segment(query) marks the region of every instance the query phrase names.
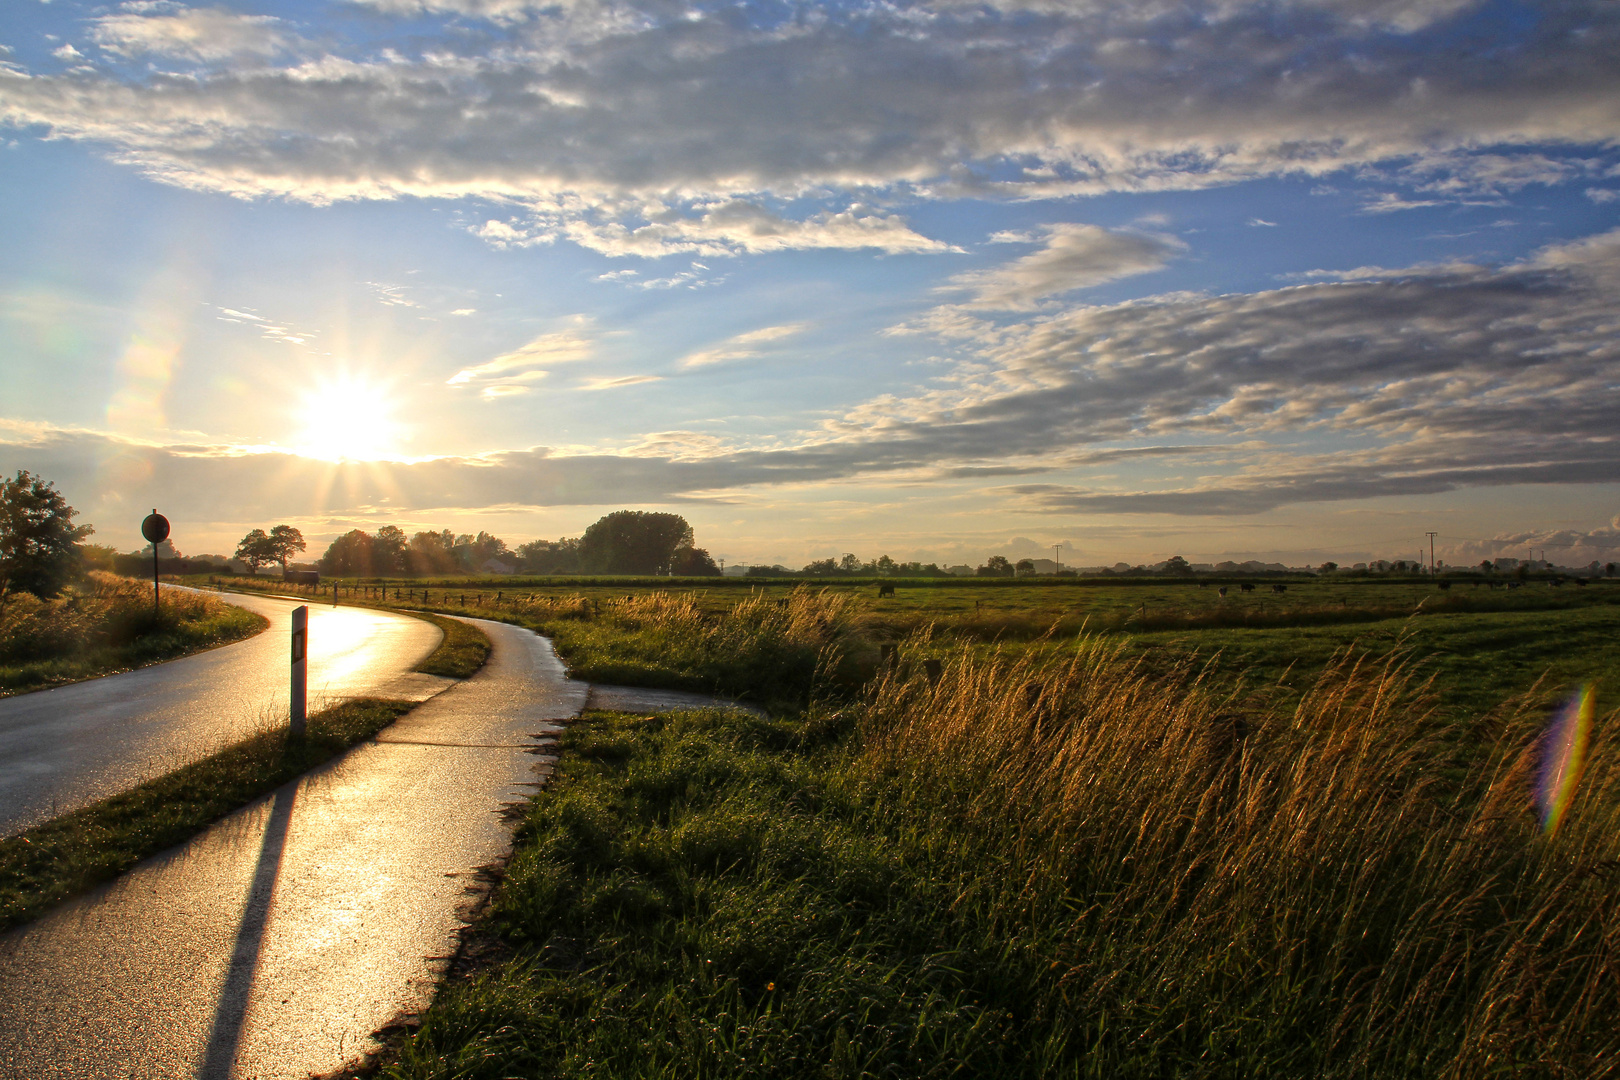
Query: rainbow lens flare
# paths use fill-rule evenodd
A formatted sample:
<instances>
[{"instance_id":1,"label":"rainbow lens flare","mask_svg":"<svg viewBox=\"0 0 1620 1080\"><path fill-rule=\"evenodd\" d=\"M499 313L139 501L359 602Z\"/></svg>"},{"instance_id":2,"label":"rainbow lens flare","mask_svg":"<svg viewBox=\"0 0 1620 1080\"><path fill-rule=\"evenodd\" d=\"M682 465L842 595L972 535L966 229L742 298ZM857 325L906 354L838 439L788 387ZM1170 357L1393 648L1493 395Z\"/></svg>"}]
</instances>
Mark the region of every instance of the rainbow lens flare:
<instances>
[{"instance_id":1,"label":"rainbow lens flare","mask_svg":"<svg viewBox=\"0 0 1620 1080\"><path fill-rule=\"evenodd\" d=\"M1553 716L1544 741L1536 794L1545 833L1550 836L1556 832L1570 805L1583 767L1595 706L1595 694L1592 685L1588 684L1579 687Z\"/></svg>"}]
</instances>

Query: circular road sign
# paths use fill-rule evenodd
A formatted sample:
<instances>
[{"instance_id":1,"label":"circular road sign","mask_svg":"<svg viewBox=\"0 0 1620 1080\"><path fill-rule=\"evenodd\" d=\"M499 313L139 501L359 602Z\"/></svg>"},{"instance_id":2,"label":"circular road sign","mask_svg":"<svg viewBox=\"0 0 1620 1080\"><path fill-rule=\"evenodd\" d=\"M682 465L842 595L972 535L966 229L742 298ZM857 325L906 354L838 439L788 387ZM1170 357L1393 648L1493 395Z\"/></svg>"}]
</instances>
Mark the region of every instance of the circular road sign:
<instances>
[{"instance_id":1,"label":"circular road sign","mask_svg":"<svg viewBox=\"0 0 1620 1080\"><path fill-rule=\"evenodd\" d=\"M170 524L167 518L154 511L142 521L141 531L144 538L155 545L168 538L170 534Z\"/></svg>"}]
</instances>

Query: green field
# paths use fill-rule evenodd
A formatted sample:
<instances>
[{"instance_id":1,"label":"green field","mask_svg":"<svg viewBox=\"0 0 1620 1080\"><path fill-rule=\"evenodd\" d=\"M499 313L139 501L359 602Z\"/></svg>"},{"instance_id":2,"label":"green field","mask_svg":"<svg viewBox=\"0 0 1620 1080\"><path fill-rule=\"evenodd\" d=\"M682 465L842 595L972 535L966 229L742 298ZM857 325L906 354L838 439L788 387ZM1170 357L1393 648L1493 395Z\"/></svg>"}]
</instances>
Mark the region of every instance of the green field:
<instances>
[{"instance_id":1,"label":"green field","mask_svg":"<svg viewBox=\"0 0 1620 1080\"><path fill-rule=\"evenodd\" d=\"M1097 578L1016 580L896 579L893 598L880 598L877 580L814 582L731 579L405 579L388 582L389 606L470 614L525 623L551 635L584 678L723 691L773 701L769 686L735 671L716 682L711 666L691 659L676 663L692 627L657 641L638 643L623 615L626 599L659 594L689 602L708 621L722 620L744 600L776 604L805 589L840 600L847 609L855 680L876 661L878 643L904 641L932 629L934 645L907 651L940 653L961 640L1001 653L1016 653L1034 642L1051 649L1083 632L1125 638L1163 663L1168 655L1219 656L1220 670L1229 677L1297 693L1335 653L1351 645L1380 657L1399 647L1419 661L1449 712L1460 718L1480 714L1542 681L1548 695L1596 679L1601 711L1620 705L1620 581L1597 580L1585 586L1534 579L1513 590L1462 579L1443 591L1431 580L1335 579L1251 580L1253 592L1241 592L1241 579L1115 581ZM339 582L341 595L379 596L379 583Z\"/></svg>"}]
</instances>

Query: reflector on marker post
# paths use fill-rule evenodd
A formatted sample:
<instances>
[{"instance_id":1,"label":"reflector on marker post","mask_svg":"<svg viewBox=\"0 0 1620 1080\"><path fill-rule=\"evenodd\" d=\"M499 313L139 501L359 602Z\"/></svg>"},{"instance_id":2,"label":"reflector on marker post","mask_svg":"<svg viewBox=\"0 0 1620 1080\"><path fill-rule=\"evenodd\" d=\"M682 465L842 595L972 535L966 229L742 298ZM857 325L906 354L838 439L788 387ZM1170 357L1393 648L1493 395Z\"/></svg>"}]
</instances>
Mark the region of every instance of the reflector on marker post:
<instances>
[{"instance_id":1,"label":"reflector on marker post","mask_svg":"<svg viewBox=\"0 0 1620 1080\"><path fill-rule=\"evenodd\" d=\"M307 684L308 606L300 606L293 611L291 650L290 732L295 737L303 735L307 718Z\"/></svg>"}]
</instances>

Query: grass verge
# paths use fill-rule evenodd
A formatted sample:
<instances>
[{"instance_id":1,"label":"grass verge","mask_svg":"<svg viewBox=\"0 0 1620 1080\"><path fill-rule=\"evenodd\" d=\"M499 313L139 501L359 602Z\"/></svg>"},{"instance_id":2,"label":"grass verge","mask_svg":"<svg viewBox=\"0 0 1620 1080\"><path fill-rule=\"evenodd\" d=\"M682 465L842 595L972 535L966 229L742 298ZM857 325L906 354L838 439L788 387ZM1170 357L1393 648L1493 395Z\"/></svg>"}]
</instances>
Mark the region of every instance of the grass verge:
<instances>
[{"instance_id":1,"label":"grass verge","mask_svg":"<svg viewBox=\"0 0 1620 1080\"><path fill-rule=\"evenodd\" d=\"M1398 657L1372 665L1342 654L1289 711L1258 709L1196 667L1158 672L1109 643L1085 638L1064 656L1006 660L956 652L937 681L899 670L884 674L859 702L793 724L713 712L659 718L591 713L565 733L559 770L521 825L518 851L480 929L507 958L485 972L447 986L382 1074L395 1079L533 1077L1326 1077L1615 1076L1620 1069L1620 870L1620 732L1613 714L1595 724L1586 772L1558 831L1549 835L1532 810L1544 715L1518 703L1478 722L1489 751L1460 774L1444 767L1453 745L1422 686Z\"/></svg>"},{"instance_id":2,"label":"grass verge","mask_svg":"<svg viewBox=\"0 0 1620 1080\"><path fill-rule=\"evenodd\" d=\"M439 646L413 670L418 672L454 678L467 678L481 668L488 658L492 645L486 634L477 627L461 621L427 612L414 610L409 613L430 622L442 630L445 635Z\"/></svg>"},{"instance_id":3,"label":"grass verge","mask_svg":"<svg viewBox=\"0 0 1620 1080\"><path fill-rule=\"evenodd\" d=\"M163 589L160 608L154 612L148 584L97 572L91 575L84 592L44 602L26 594L9 598L0 617L0 696L43 689L171 660L246 638L262 631L269 623L260 616L207 595L174 589Z\"/></svg>"},{"instance_id":4,"label":"grass verge","mask_svg":"<svg viewBox=\"0 0 1620 1080\"><path fill-rule=\"evenodd\" d=\"M53 905L119 875L143 859L182 842L225 815L375 734L415 706L411 702L361 699L310 716L305 739L290 742L284 729L266 732L123 793L0 841L0 932L36 918Z\"/></svg>"}]
</instances>

